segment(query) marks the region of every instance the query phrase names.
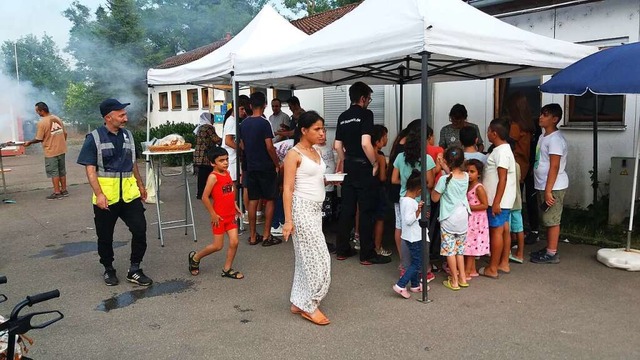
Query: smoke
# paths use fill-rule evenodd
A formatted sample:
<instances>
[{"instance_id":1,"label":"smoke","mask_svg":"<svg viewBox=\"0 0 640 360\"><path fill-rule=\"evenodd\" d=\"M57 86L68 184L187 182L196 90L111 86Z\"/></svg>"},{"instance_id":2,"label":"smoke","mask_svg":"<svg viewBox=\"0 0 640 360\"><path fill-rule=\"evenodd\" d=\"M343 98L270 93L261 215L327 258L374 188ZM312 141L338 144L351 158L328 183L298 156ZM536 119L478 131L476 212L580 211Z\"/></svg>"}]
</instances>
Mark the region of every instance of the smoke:
<instances>
[{"instance_id":1,"label":"smoke","mask_svg":"<svg viewBox=\"0 0 640 360\"><path fill-rule=\"evenodd\" d=\"M41 101L47 103L52 113L55 113L60 108L53 95L45 90L35 89L28 80L19 82L0 71L0 142L27 140L33 139L34 135L35 123L39 120L39 116L35 113L34 108L35 103Z\"/></svg>"}]
</instances>

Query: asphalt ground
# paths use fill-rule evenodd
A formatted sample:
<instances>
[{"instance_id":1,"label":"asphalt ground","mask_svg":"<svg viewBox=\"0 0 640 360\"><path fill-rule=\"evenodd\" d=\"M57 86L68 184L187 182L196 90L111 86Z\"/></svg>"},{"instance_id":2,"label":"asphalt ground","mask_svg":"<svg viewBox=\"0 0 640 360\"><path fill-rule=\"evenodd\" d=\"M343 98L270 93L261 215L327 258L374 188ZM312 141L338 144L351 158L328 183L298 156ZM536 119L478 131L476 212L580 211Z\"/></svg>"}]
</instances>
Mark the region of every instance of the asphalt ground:
<instances>
[{"instance_id":1,"label":"asphalt ground","mask_svg":"<svg viewBox=\"0 0 640 360\"><path fill-rule=\"evenodd\" d=\"M332 281L330 290L321 307L332 323L322 328L290 313L288 300L293 276L294 260L292 242L271 247L249 246L243 234L234 266L247 277L239 281L220 277L225 253L215 254L202 260L200 276L192 277L187 270L187 254L211 241L208 214L195 198L195 177L190 177L198 240L197 244L180 229L165 231L165 247L161 247L157 236L155 204L147 204L148 246L142 268L156 282L148 289L124 281L128 265L130 235L122 221L116 226L115 263L121 283L109 288L102 281L102 268L98 261L89 186L82 167L75 164L79 147L72 145L67 158L70 197L59 200L45 200L52 187L45 176L42 154L37 147L27 149L27 155L4 158L8 193L1 196L16 203L0 203L0 273L9 279L0 289L10 300L0 305L0 314L9 315L12 306L28 295L59 288L62 297L24 309L28 311L60 310L66 318L46 329L28 333L35 341L28 356L37 359L404 359L430 358L445 359L640 359L640 279L638 274L606 267L595 260L596 246L560 244L561 263L556 265L512 264L512 272L496 280L476 277L469 288L454 292L442 286L443 272L431 283L430 304L421 303L417 294L407 301L390 290L398 276L396 255L390 265L361 266L356 258L338 262L332 255ZM181 219L184 212L184 190L179 177L162 178L163 219ZM391 238L385 238L386 247L391 247ZM335 233L327 233L328 240L333 241Z\"/></svg>"}]
</instances>

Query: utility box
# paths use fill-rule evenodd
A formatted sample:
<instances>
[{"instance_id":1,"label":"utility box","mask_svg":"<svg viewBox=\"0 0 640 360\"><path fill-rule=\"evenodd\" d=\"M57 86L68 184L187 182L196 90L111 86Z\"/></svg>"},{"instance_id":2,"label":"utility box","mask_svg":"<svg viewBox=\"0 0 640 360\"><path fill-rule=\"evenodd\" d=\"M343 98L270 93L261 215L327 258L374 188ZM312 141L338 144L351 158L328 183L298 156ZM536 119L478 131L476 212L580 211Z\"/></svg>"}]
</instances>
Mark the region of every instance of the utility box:
<instances>
[{"instance_id":1,"label":"utility box","mask_svg":"<svg viewBox=\"0 0 640 360\"><path fill-rule=\"evenodd\" d=\"M608 224L613 225L618 225L630 217L632 188L634 178L635 164L635 159L632 157L612 157L611 162L609 212ZM640 189L636 189L636 200L640 194Z\"/></svg>"}]
</instances>

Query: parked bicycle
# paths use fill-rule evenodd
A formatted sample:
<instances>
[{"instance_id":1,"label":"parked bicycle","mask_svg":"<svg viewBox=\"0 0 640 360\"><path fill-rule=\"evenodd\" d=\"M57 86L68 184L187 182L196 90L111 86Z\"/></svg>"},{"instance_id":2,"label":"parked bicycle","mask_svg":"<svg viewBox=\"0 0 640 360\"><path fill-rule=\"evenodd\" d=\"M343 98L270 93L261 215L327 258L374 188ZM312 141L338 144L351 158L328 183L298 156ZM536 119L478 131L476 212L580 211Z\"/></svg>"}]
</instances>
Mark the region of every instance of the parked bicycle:
<instances>
[{"instance_id":1,"label":"parked bicycle","mask_svg":"<svg viewBox=\"0 0 640 360\"><path fill-rule=\"evenodd\" d=\"M16 346L19 337L24 343L25 340L32 344L32 340L25 336L28 331L35 329L43 329L65 317L63 314L58 310L39 312L35 312L20 316L20 312L27 306L31 307L36 304L56 298L61 295L58 289L55 290L26 297L26 299L15 305L8 320L0 317L0 341L6 337L6 349L0 348L0 360L28 359L22 356L22 351L18 351L20 357L16 357ZM0 294L0 303L4 302L8 299L4 294ZM33 324L32 321L42 317L46 318L42 322ZM6 277L0 275L0 285L7 282Z\"/></svg>"}]
</instances>

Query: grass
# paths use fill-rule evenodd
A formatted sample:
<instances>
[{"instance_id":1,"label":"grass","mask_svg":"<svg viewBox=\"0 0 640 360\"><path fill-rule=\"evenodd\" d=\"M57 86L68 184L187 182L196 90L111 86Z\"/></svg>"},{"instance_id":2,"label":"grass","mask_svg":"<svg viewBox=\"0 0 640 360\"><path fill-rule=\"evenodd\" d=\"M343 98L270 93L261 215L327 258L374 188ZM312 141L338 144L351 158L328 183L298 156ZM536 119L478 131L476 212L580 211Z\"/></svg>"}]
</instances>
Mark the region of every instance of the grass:
<instances>
[{"instance_id":1,"label":"grass","mask_svg":"<svg viewBox=\"0 0 640 360\"><path fill-rule=\"evenodd\" d=\"M589 209L580 209L565 207L563 211L561 230L561 236L568 238L573 243L578 243L589 244L604 247L625 247L627 242L628 222L621 225L608 225L608 199L601 199L598 205L598 209L602 209L596 216L591 205ZM631 245L634 249L640 247L640 235L637 230L632 233L631 241ZM633 224L637 224L640 218L636 218Z\"/></svg>"}]
</instances>

